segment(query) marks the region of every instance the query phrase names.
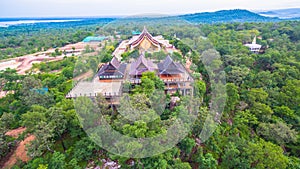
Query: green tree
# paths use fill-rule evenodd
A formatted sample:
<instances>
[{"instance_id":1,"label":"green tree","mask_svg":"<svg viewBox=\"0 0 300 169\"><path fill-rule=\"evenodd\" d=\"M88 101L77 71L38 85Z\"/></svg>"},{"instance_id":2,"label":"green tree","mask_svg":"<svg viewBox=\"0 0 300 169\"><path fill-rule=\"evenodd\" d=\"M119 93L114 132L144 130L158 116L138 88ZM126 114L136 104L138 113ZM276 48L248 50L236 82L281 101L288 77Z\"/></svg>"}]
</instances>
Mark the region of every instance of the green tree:
<instances>
[{"instance_id":1,"label":"green tree","mask_svg":"<svg viewBox=\"0 0 300 169\"><path fill-rule=\"evenodd\" d=\"M285 106L276 106L274 109L274 114L279 117L283 119L286 123L296 125L294 124L298 124L300 123L299 119L300 120L295 113L295 111L291 110L289 107Z\"/></svg>"},{"instance_id":2,"label":"green tree","mask_svg":"<svg viewBox=\"0 0 300 169\"><path fill-rule=\"evenodd\" d=\"M152 95L155 89L155 85L154 80L153 82L150 78L143 76L141 79L142 82L141 85L142 88L144 93L149 96Z\"/></svg>"},{"instance_id":3,"label":"green tree","mask_svg":"<svg viewBox=\"0 0 300 169\"><path fill-rule=\"evenodd\" d=\"M264 103L268 97L268 93L263 90L262 88L257 88L259 89L253 88L255 89L251 89L247 94L247 99L250 104L254 104L254 102L259 102Z\"/></svg>"},{"instance_id":4,"label":"green tree","mask_svg":"<svg viewBox=\"0 0 300 169\"><path fill-rule=\"evenodd\" d=\"M93 158L95 154L94 153L100 148L96 146L94 142L93 142L87 137L85 137L83 138L77 142L76 143L74 147L74 153L73 157L74 157L79 161L87 161Z\"/></svg>"},{"instance_id":5,"label":"green tree","mask_svg":"<svg viewBox=\"0 0 300 169\"><path fill-rule=\"evenodd\" d=\"M16 121L15 116L11 113L4 113L0 118L0 128L5 129L3 130L7 130L10 129L16 125L16 123L15 125Z\"/></svg>"},{"instance_id":6,"label":"green tree","mask_svg":"<svg viewBox=\"0 0 300 169\"><path fill-rule=\"evenodd\" d=\"M187 154L187 155L191 153L193 148L196 144L194 139L187 137L183 139L179 144L180 149L184 151L182 152L186 152L184 153Z\"/></svg>"},{"instance_id":7,"label":"green tree","mask_svg":"<svg viewBox=\"0 0 300 169\"><path fill-rule=\"evenodd\" d=\"M53 98L50 93L43 93L38 91L42 90L42 84L40 80L35 78L31 76L28 77L24 78L24 79L22 82L22 88L20 91L21 96L20 97L22 101L25 105L29 107L36 104L39 105L46 107L50 107L53 103L54 102Z\"/></svg>"},{"instance_id":8,"label":"green tree","mask_svg":"<svg viewBox=\"0 0 300 169\"><path fill-rule=\"evenodd\" d=\"M22 115L22 125L24 125L27 129L30 132L34 132L40 122L46 122L46 116L45 114L47 110L44 107L40 106L34 105L31 112L28 112Z\"/></svg>"},{"instance_id":9,"label":"green tree","mask_svg":"<svg viewBox=\"0 0 300 169\"><path fill-rule=\"evenodd\" d=\"M62 109L60 108L52 107L54 108L50 108L47 112L48 117L48 124L53 130L55 136L60 139L64 152L66 149L65 145L63 141L63 135L65 132L67 128L67 122L63 113Z\"/></svg>"},{"instance_id":10,"label":"green tree","mask_svg":"<svg viewBox=\"0 0 300 169\"><path fill-rule=\"evenodd\" d=\"M77 169L81 169L82 168L78 165L78 161L74 158L75 159L70 160L68 164L68 167L67 168Z\"/></svg>"},{"instance_id":11,"label":"green tree","mask_svg":"<svg viewBox=\"0 0 300 169\"><path fill-rule=\"evenodd\" d=\"M62 73L62 75L66 77L68 79L74 78L73 77L73 71L74 71L72 67L65 67L67 68L63 68Z\"/></svg>"},{"instance_id":12,"label":"green tree","mask_svg":"<svg viewBox=\"0 0 300 169\"><path fill-rule=\"evenodd\" d=\"M245 67L231 66L230 69L231 69L228 73L228 81L237 85L238 86L239 86L244 83L246 78L250 72L249 68Z\"/></svg>"},{"instance_id":13,"label":"green tree","mask_svg":"<svg viewBox=\"0 0 300 169\"><path fill-rule=\"evenodd\" d=\"M175 161L171 168L182 169L192 169L192 168L188 162L183 162L179 159L175 159Z\"/></svg>"},{"instance_id":14,"label":"green tree","mask_svg":"<svg viewBox=\"0 0 300 169\"><path fill-rule=\"evenodd\" d=\"M265 121L271 118L271 116L273 113L272 109L267 105L262 103L259 103L255 102L251 108L251 110L250 108L251 113L255 114L260 120Z\"/></svg>"},{"instance_id":15,"label":"green tree","mask_svg":"<svg viewBox=\"0 0 300 169\"><path fill-rule=\"evenodd\" d=\"M6 135L5 134L6 130L4 130L4 129L0 127L0 158L2 159L7 156L10 151L11 153L11 151L15 145L15 144L14 140L10 137Z\"/></svg>"},{"instance_id":16,"label":"green tree","mask_svg":"<svg viewBox=\"0 0 300 169\"><path fill-rule=\"evenodd\" d=\"M242 159L240 155L242 154L241 150L234 144L236 143L230 142L226 147L222 156L222 161L221 166L224 168L250 168L248 167L246 162L243 161L246 159Z\"/></svg>"},{"instance_id":17,"label":"green tree","mask_svg":"<svg viewBox=\"0 0 300 169\"><path fill-rule=\"evenodd\" d=\"M18 75L16 70L8 68L5 70L0 71L0 83L1 81L0 89L4 91L8 91L15 90L15 91L19 90L20 86L21 85L17 81L22 79L22 76Z\"/></svg>"},{"instance_id":18,"label":"green tree","mask_svg":"<svg viewBox=\"0 0 300 169\"><path fill-rule=\"evenodd\" d=\"M51 159L50 160L50 161L48 165L48 169L64 169L66 168L65 155L59 152L54 152Z\"/></svg>"},{"instance_id":19,"label":"green tree","mask_svg":"<svg viewBox=\"0 0 300 169\"><path fill-rule=\"evenodd\" d=\"M249 142L248 146L244 148L243 153L249 164L250 164L251 168L270 168L279 169L286 168L289 162L288 157L286 157L283 153L283 152L282 148L270 142L267 142L261 139L256 143Z\"/></svg>"},{"instance_id":20,"label":"green tree","mask_svg":"<svg viewBox=\"0 0 300 169\"><path fill-rule=\"evenodd\" d=\"M216 169L217 167L217 160L213 157L211 153L206 153L204 156L203 149L201 148L202 147L198 148L196 154L194 154L194 161L198 163L199 167L199 168L208 169Z\"/></svg>"},{"instance_id":21,"label":"green tree","mask_svg":"<svg viewBox=\"0 0 300 169\"><path fill-rule=\"evenodd\" d=\"M274 124L270 123L260 123L257 129L257 133L266 139L274 142L280 145L291 142L296 142L297 140L297 133L295 130L291 129L291 127L286 124L282 122L278 122Z\"/></svg>"},{"instance_id":22,"label":"green tree","mask_svg":"<svg viewBox=\"0 0 300 169\"><path fill-rule=\"evenodd\" d=\"M206 85L204 81L196 81L195 84L195 95L200 98L202 98L206 92Z\"/></svg>"},{"instance_id":23,"label":"green tree","mask_svg":"<svg viewBox=\"0 0 300 169\"><path fill-rule=\"evenodd\" d=\"M282 91L280 95L281 96L281 100L280 101L282 105L285 105L293 109L294 110L299 110L300 108L300 80L289 80L286 85L282 88Z\"/></svg>"},{"instance_id":24,"label":"green tree","mask_svg":"<svg viewBox=\"0 0 300 169\"><path fill-rule=\"evenodd\" d=\"M235 109L235 107L239 101L239 95L237 86L236 86L232 83L227 83L226 86L227 92L226 105L225 109L227 112L234 111Z\"/></svg>"},{"instance_id":25,"label":"green tree","mask_svg":"<svg viewBox=\"0 0 300 169\"><path fill-rule=\"evenodd\" d=\"M54 136L53 128L50 126L45 122L41 121L38 125L38 129L37 127L33 134L35 137L35 138L27 148L28 149L27 154L30 157L36 157L40 156L47 150L51 152L53 152L52 147L55 140L54 139L53 140Z\"/></svg>"}]
</instances>

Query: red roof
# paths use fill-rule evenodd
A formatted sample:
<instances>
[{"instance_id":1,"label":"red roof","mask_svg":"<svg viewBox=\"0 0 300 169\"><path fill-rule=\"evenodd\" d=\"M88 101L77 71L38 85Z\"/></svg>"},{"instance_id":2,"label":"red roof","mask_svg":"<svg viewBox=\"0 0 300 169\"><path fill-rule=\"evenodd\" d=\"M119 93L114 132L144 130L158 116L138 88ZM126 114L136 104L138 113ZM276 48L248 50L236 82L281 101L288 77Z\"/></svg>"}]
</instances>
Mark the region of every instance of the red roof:
<instances>
[{"instance_id":1,"label":"red roof","mask_svg":"<svg viewBox=\"0 0 300 169\"><path fill-rule=\"evenodd\" d=\"M135 41L130 44L133 46L137 46L140 42L141 44L141 42L144 38L148 38L155 46L159 46L159 42L153 38L151 34L147 31L146 27L145 26L142 32L139 36Z\"/></svg>"}]
</instances>

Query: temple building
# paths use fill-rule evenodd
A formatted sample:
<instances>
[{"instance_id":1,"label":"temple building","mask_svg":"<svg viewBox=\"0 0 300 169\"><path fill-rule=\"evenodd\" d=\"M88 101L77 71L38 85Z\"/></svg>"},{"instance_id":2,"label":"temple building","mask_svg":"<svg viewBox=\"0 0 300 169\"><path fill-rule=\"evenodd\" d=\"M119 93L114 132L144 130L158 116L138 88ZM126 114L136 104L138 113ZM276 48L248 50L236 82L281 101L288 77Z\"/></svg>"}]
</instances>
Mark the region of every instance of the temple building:
<instances>
[{"instance_id":1,"label":"temple building","mask_svg":"<svg viewBox=\"0 0 300 169\"><path fill-rule=\"evenodd\" d=\"M109 79L123 79L124 77L127 64L123 63L120 63L116 57L113 57L113 58L110 62L105 64L101 66L98 72L98 76L100 80Z\"/></svg>"},{"instance_id":2,"label":"temple building","mask_svg":"<svg viewBox=\"0 0 300 169\"><path fill-rule=\"evenodd\" d=\"M164 61L158 64L159 76L162 79L167 79L180 78L182 73L186 72L185 71L182 65L179 63L174 62L170 56L168 55Z\"/></svg>"},{"instance_id":3,"label":"temple building","mask_svg":"<svg viewBox=\"0 0 300 169\"><path fill-rule=\"evenodd\" d=\"M140 51L142 53L146 51L149 52L157 52L161 50L162 46L162 45L158 40L154 39L150 33L149 33L145 27L144 28L144 29L140 35L134 38L133 38L129 41L128 45L130 48L130 50L132 50L136 49Z\"/></svg>"},{"instance_id":4,"label":"temple building","mask_svg":"<svg viewBox=\"0 0 300 169\"><path fill-rule=\"evenodd\" d=\"M183 95L185 95L193 93L193 88L192 86L193 78L183 66L182 64L173 61L173 59L168 55L165 59L165 60L159 63L158 64L158 75L163 82L164 80L165 86L165 92L171 94L176 92L180 92Z\"/></svg>"},{"instance_id":5,"label":"temple building","mask_svg":"<svg viewBox=\"0 0 300 169\"><path fill-rule=\"evenodd\" d=\"M165 40L162 36L157 36L153 37L148 31L145 26L143 30L139 35L134 36L129 40L122 41L121 43L116 49L113 53L113 55L119 59L120 61L122 53L129 51L137 50L141 53L147 52L151 53L158 52L162 50L166 52L167 53L171 53L178 50L173 46L173 45L169 43L169 40Z\"/></svg>"},{"instance_id":6,"label":"temple building","mask_svg":"<svg viewBox=\"0 0 300 169\"><path fill-rule=\"evenodd\" d=\"M152 36L144 26L143 31L138 35L133 36L131 39L122 41L113 53L113 57L111 61L107 63L100 63L97 74L92 81L79 81L66 96L66 98L76 98L81 96L94 97L101 95L105 97L113 105L119 105L119 100L122 96L124 91L124 84L128 85L128 82L133 86L141 84L141 77L144 72L152 72L164 82L165 86L165 94L173 94L177 92L183 95L193 94L193 79L188 70L180 63L174 61L168 53L178 51L177 49L161 36ZM127 63L121 63L121 57L124 52L133 51L138 49L140 56L136 59ZM152 53L162 51L168 56L162 62L154 61L145 57L145 52Z\"/></svg>"},{"instance_id":7,"label":"temple building","mask_svg":"<svg viewBox=\"0 0 300 169\"><path fill-rule=\"evenodd\" d=\"M256 36L255 36L251 44L246 44L243 46L247 46L251 52L258 54L260 52L262 45L257 44L256 41Z\"/></svg>"},{"instance_id":8,"label":"temple building","mask_svg":"<svg viewBox=\"0 0 300 169\"><path fill-rule=\"evenodd\" d=\"M189 73L184 67L181 63L175 62L169 55L161 62L157 64L153 63L150 59L146 59L142 53L140 56L135 62L131 63L129 75L130 81L133 85L142 83L141 82L141 77L143 72L149 72L147 71L153 72L164 82L165 86L165 93L172 94L178 92L183 95L192 94L193 92L193 85L192 87L193 80L192 76Z\"/></svg>"},{"instance_id":9,"label":"temple building","mask_svg":"<svg viewBox=\"0 0 300 169\"><path fill-rule=\"evenodd\" d=\"M65 96L68 98L74 98L82 96L91 97L95 97L100 94L104 96L110 103L114 105L119 104L119 100L123 94L123 84L129 81L133 85L137 85L141 83L141 77L144 72L153 72L164 82L165 86L165 94L173 94L177 92L183 95L188 95L193 94L193 78L184 66L180 63L174 61L169 55L161 62L157 64L153 63L150 59L145 58L144 54L141 54L136 60L131 63L122 63L115 57L109 62L105 64L101 65L97 74L98 78L94 78L91 82L85 81L81 81L75 85L73 89Z\"/></svg>"},{"instance_id":10,"label":"temple building","mask_svg":"<svg viewBox=\"0 0 300 169\"><path fill-rule=\"evenodd\" d=\"M141 54L136 61L135 61L131 63L130 72L129 71L130 78L137 79L141 77L143 72L147 72L148 71L152 72L156 72L157 68L157 67L150 59L146 59L144 55L145 54Z\"/></svg>"}]
</instances>

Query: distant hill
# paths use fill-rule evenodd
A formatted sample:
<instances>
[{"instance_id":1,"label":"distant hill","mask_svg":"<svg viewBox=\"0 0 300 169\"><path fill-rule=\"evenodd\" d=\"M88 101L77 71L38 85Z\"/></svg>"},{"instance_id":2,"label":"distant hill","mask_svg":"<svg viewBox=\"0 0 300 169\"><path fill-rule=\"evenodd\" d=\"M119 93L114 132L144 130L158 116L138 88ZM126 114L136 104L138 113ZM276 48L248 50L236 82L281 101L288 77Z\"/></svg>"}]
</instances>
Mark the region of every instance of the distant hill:
<instances>
[{"instance_id":1,"label":"distant hill","mask_svg":"<svg viewBox=\"0 0 300 169\"><path fill-rule=\"evenodd\" d=\"M190 14L178 16L181 18L186 20L190 22L199 23L211 23L230 22L265 22L280 21L280 19L279 18L275 18L263 16L260 15L246 10L238 9L234 9L236 10L224 10L213 12L209 12Z\"/></svg>"},{"instance_id":2,"label":"distant hill","mask_svg":"<svg viewBox=\"0 0 300 169\"><path fill-rule=\"evenodd\" d=\"M264 16L273 17L278 17L283 19L290 18L300 18L300 8L291 8L289 9L282 9L276 10L264 11L256 12L256 13Z\"/></svg>"}]
</instances>

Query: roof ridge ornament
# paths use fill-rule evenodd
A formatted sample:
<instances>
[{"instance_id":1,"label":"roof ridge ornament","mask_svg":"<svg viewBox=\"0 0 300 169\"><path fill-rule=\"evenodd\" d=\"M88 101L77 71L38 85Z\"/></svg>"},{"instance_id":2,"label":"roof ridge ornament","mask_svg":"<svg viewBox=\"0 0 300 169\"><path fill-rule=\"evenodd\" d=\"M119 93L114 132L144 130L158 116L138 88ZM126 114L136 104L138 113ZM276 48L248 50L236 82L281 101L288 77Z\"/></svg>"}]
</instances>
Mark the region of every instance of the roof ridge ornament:
<instances>
[{"instance_id":1,"label":"roof ridge ornament","mask_svg":"<svg viewBox=\"0 0 300 169\"><path fill-rule=\"evenodd\" d=\"M117 69L118 69L120 65L120 61L114 56L110 62L108 63L112 65Z\"/></svg>"}]
</instances>

